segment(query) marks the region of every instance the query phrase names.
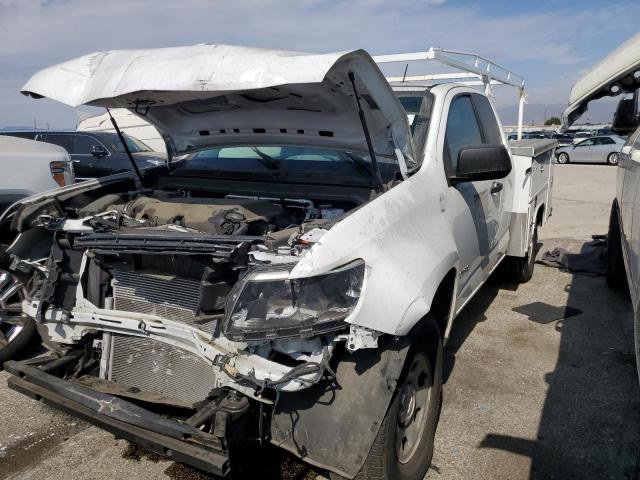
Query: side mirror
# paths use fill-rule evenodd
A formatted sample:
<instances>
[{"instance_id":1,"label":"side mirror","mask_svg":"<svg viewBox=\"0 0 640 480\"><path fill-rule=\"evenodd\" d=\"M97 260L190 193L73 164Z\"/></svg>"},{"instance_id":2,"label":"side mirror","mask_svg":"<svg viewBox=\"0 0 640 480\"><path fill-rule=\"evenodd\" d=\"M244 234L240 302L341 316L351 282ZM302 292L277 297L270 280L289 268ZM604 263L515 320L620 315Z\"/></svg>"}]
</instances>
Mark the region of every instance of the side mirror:
<instances>
[{"instance_id":1,"label":"side mirror","mask_svg":"<svg viewBox=\"0 0 640 480\"><path fill-rule=\"evenodd\" d=\"M510 173L512 168L511 159L508 151L504 145L484 145L462 149L458 155L458 164L456 174L449 179L454 183L488 180L497 180L505 177Z\"/></svg>"},{"instance_id":2,"label":"side mirror","mask_svg":"<svg viewBox=\"0 0 640 480\"><path fill-rule=\"evenodd\" d=\"M633 132L637 128L639 119L638 114L638 91L636 90L631 97L622 98L619 102L615 113L611 129L614 132L621 135L627 135Z\"/></svg>"},{"instance_id":3,"label":"side mirror","mask_svg":"<svg viewBox=\"0 0 640 480\"><path fill-rule=\"evenodd\" d=\"M97 145L93 145L91 151L91 152L94 157L101 158L108 155L108 152L101 146Z\"/></svg>"}]
</instances>

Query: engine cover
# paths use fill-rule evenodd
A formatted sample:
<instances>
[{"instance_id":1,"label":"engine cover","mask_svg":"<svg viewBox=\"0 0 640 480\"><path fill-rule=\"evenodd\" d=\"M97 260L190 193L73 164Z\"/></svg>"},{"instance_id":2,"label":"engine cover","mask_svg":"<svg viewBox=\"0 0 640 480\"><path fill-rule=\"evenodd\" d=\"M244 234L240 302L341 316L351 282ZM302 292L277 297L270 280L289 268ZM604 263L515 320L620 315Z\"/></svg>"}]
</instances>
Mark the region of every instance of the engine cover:
<instances>
[{"instance_id":1,"label":"engine cover","mask_svg":"<svg viewBox=\"0 0 640 480\"><path fill-rule=\"evenodd\" d=\"M176 225L211 234L245 234L251 224L262 223L267 224L282 214L282 208L270 201L249 199L219 199L182 197L170 198L154 198L146 196L141 196L121 207L123 213L131 217L141 221L147 222L149 226Z\"/></svg>"}]
</instances>

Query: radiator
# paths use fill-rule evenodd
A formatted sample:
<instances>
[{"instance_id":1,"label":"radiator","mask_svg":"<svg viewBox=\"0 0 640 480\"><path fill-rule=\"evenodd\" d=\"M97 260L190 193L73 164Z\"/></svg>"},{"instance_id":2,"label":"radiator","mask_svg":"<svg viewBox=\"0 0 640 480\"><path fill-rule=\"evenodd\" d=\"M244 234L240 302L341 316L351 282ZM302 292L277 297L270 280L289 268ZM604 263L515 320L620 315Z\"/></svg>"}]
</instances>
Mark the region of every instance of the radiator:
<instances>
[{"instance_id":1,"label":"radiator","mask_svg":"<svg viewBox=\"0 0 640 480\"><path fill-rule=\"evenodd\" d=\"M215 377L212 367L200 357L191 353L170 345L148 338L135 337L122 335L113 335L111 345L109 379L125 386L138 388L142 391L160 394L175 399L182 405L192 405L206 398L215 385Z\"/></svg>"},{"instance_id":2,"label":"radiator","mask_svg":"<svg viewBox=\"0 0 640 480\"><path fill-rule=\"evenodd\" d=\"M112 335L109 357L108 379L126 386L171 397L185 404L191 404L205 399L215 384L215 375L210 365L201 357L168 344L148 338L119 335ZM212 333L216 323L196 324L196 315L200 299L200 282L196 280L168 275L158 275L133 271L113 270L114 310L154 314L164 318L184 323Z\"/></svg>"}]
</instances>

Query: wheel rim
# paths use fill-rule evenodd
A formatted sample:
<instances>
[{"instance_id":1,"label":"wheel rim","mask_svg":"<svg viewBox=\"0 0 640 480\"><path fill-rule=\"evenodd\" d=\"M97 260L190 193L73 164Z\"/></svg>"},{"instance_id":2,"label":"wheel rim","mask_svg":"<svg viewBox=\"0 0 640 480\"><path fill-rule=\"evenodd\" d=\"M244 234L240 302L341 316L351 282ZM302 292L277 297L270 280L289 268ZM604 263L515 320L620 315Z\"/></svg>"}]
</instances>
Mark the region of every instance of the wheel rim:
<instances>
[{"instance_id":1,"label":"wheel rim","mask_svg":"<svg viewBox=\"0 0 640 480\"><path fill-rule=\"evenodd\" d=\"M26 290L23 284L12 273L0 269L0 310L7 312L22 312L22 302L26 296Z\"/></svg>"},{"instance_id":2,"label":"wheel rim","mask_svg":"<svg viewBox=\"0 0 640 480\"><path fill-rule=\"evenodd\" d=\"M399 463L405 464L412 460L417 452L427 423L428 407L431 401L431 371L429 359L423 352L413 358L412 362L400 394L400 402L396 427L396 453Z\"/></svg>"},{"instance_id":3,"label":"wheel rim","mask_svg":"<svg viewBox=\"0 0 640 480\"><path fill-rule=\"evenodd\" d=\"M8 317L10 318L0 319L0 349L7 346L7 345L17 338L24 328L24 323L22 318Z\"/></svg>"},{"instance_id":4,"label":"wheel rim","mask_svg":"<svg viewBox=\"0 0 640 480\"><path fill-rule=\"evenodd\" d=\"M618 154L616 153L611 153L609 156L609 163L613 165L616 165L618 162Z\"/></svg>"},{"instance_id":5,"label":"wheel rim","mask_svg":"<svg viewBox=\"0 0 640 480\"><path fill-rule=\"evenodd\" d=\"M560 153L560 156L559 154L558 159L559 163L563 163L561 164L567 163L568 154L567 156L567 154L563 152L564 153Z\"/></svg>"}]
</instances>

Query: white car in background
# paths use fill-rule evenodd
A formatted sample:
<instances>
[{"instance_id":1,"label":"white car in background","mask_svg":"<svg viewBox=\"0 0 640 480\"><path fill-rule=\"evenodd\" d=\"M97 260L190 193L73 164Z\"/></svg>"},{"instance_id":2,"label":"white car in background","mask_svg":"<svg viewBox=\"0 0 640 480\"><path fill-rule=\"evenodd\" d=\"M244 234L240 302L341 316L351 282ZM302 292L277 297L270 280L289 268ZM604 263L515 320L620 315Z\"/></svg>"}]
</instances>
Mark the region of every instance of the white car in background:
<instances>
[{"instance_id":1,"label":"white car in background","mask_svg":"<svg viewBox=\"0 0 640 480\"><path fill-rule=\"evenodd\" d=\"M640 34L637 34L620 46L605 58L573 86L570 96L569 105L564 114L564 123L565 129L586 111L589 102L606 96L625 95L620 101L613 120L612 131L621 135L630 135L619 155L616 194L612 204L609 226L607 252L607 282L611 288L625 289L628 285L634 312L636 361L640 360L640 258L638 254L640 250L640 200L638 196L640 180L640 117L638 113L638 90L640 86Z\"/></svg>"},{"instance_id":2,"label":"white car in background","mask_svg":"<svg viewBox=\"0 0 640 480\"><path fill-rule=\"evenodd\" d=\"M0 213L16 202L39 193L74 183L72 163L68 152L59 146L9 136L0 136ZM8 360L16 357L28 344L35 333L35 324L31 318L14 315L21 310L21 302L26 292L19 272L9 272L10 257L5 252L6 247L13 241L14 234L9 231L10 217L4 222L0 222L0 367Z\"/></svg>"},{"instance_id":3,"label":"white car in background","mask_svg":"<svg viewBox=\"0 0 640 480\"><path fill-rule=\"evenodd\" d=\"M626 140L615 135L610 135L606 136L596 136L582 140L577 143L557 149L557 162L561 164L571 163L603 163L611 165L617 165L619 154Z\"/></svg>"}]
</instances>

